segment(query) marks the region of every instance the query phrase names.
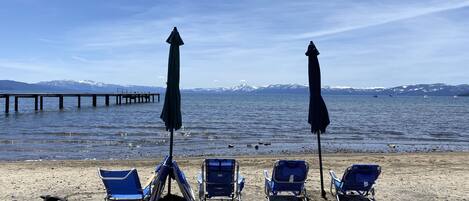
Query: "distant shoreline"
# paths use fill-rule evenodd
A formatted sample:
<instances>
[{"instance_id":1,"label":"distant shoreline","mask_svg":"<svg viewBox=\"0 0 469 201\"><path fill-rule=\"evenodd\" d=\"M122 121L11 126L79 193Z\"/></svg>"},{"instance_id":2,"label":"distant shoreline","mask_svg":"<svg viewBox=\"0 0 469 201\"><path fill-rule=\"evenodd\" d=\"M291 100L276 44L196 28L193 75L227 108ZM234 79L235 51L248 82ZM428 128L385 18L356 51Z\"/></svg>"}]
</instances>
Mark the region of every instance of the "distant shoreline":
<instances>
[{"instance_id":1,"label":"distant shoreline","mask_svg":"<svg viewBox=\"0 0 469 201\"><path fill-rule=\"evenodd\" d=\"M33 163L40 162L38 163L57 162L72 162L84 163L88 162L93 163L92 160L99 163L116 162L130 162L134 161L139 162L146 162L157 161L165 155L160 156L151 157L145 158L140 158L130 159L132 158L122 159L113 158L107 159L42 159L36 159L14 160L0 160L0 164L5 163ZM329 152L323 153L323 156L364 156L362 155L372 156L387 155L391 156L404 155L432 155L461 154L469 154L469 150L460 150L456 151L426 151L404 152ZM186 156L176 155L174 157L176 160L181 159L191 159L218 158L239 158L243 159L254 158L265 158L274 157L287 158L289 157L316 156L318 152L304 152L302 153L294 153L286 154L282 153L276 154L264 154L242 155L218 155L214 154L200 155L190 155Z\"/></svg>"}]
</instances>

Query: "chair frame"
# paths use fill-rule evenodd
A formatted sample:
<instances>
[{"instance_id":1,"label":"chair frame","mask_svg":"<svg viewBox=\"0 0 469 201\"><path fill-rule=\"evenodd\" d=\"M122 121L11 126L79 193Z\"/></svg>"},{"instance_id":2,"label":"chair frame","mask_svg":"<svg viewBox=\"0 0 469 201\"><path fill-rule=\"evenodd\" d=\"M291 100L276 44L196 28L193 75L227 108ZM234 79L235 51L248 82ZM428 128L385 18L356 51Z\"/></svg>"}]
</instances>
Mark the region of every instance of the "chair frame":
<instances>
[{"instance_id":1,"label":"chair frame","mask_svg":"<svg viewBox=\"0 0 469 201\"><path fill-rule=\"evenodd\" d=\"M239 168L239 164L235 159L235 169L233 177L234 177L233 182L230 184L234 185L232 194L231 194L229 198L223 197L221 196L208 198L208 193L206 190L206 185L209 184L218 184L216 183L210 183L206 181L206 173L205 169L206 165L206 161L205 159L201 166L201 178L199 178L198 181L199 182L199 179L203 183L199 183L199 190L199 198L201 201L205 201L208 199L217 199L221 200L228 199L233 201L238 200L236 201L240 201L242 200L242 196L239 182L245 180L242 177L240 181Z\"/></svg>"},{"instance_id":2,"label":"chair frame","mask_svg":"<svg viewBox=\"0 0 469 201\"><path fill-rule=\"evenodd\" d=\"M345 192L338 189L337 188L335 184L336 182L341 183L343 183L336 175L334 171L330 169L329 173L331 177L330 189L330 193L335 197L337 201L340 201L340 196L359 196L370 200L375 201L375 191L374 186L375 188L375 183L369 188L371 189L367 191L349 190L345 191ZM352 165L348 167L344 173L344 174L352 169ZM381 173L381 169L379 166L379 170Z\"/></svg>"},{"instance_id":3,"label":"chair frame","mask_svg":"<svg viewBox=\"0 0 469 201\"><path fill-rule=\"evenodd\" d=\"M272 177L269 177L268 172L267 170L264 170L264 176L265 180L264 191L268 200L270 200L271 195L272 196L278 196L280 195L275 195L270 191L269 190L268 185L270 185L270 182L274 181L275 183L288 184L303 184L303 187L297 196L295 193L293 193L295 197L305 200L309 200L308 195L306 189L306 182L309 170L309 163L305 161L306 169L306 173L304 181L290 182L277 181L275 178L275 167L279 166L279 162L282 160L277 160L274 164L272 173ZM277 191L280 192L293 192L291 191Z\"/></svg>"}]
</instances>

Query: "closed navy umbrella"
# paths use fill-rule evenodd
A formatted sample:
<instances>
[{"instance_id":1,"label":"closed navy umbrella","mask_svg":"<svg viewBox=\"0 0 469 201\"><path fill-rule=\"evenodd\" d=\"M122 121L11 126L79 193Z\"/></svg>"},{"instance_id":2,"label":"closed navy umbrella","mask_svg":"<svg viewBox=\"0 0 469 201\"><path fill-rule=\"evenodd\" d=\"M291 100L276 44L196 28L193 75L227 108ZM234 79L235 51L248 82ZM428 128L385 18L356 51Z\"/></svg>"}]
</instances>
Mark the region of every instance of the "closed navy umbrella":
<instances>
[{"instance_id":1,"label":"closed navy umbrella","mask_svg":"<svg viewBox=\"0 0 469 201\"><path fill-rule=\"evenodd\" d=\"M170 144L169 161L172 161L173 149L173 131L180 129L182 125L181 104L180 92L179 88L180 74L180 59L179 46L184 44L178 32L176 27L175 27L166 41L170 46L168 64L167 85L164 104L160 118L165 122L166 131L170 131ZM171 178L169 178L168 189L168 194L171 194Z\"/></svg>"},{"instance_id":2,"label":"closed navy umbrella","mask_svg":"<svg viewBox=\"0 0 469 201\"><path fill-rule=\"evenodd\" d=\"M312 41L311 41L305 54L308 56L308 69L309 83L310 99L309 108L308 123L311 124L311 132L317 134L318 147L319 159L320 170L321 184L321 194L325 199L325 194L323 181L322 158L321 153L320 134L325 132L327 127L330 123L328 112L324 101L321 95L321 79L319 62L317 57L319 54L319 52Z\"/></svg>"}]
</instances>

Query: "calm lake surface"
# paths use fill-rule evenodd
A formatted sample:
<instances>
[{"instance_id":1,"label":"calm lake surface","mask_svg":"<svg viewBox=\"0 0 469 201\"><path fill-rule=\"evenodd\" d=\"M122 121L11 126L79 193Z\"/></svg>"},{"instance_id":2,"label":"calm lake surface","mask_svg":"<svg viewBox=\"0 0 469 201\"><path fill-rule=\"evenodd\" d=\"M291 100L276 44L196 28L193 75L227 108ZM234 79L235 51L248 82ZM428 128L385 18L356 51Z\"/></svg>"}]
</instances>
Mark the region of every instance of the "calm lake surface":
<instances>
[{"instance_id":1,"label":"calm lake surface","mask_svg":"<svg viewBox=\"0 0 469 201\"><path fill-rule=\"evenodd\" d=\"M76 109L76 98L65 98L65 111L58 111L58 98L45 98L45 106L43 112L34 112L32 100L20 99L20 112L11 111L9 115L3 115L4 101L0 101L2 112L0 116L0 160L79 159L137 159L162 156L168 154L169 146L169 133L165 131L164 124L159 117L164 102L126 105L105 107L102 99L98 100L98 108L91 107L91 99L82 97L82 109ZM183 128L175 133L175 156L222 155L241 155L316 152L316 136L311 134L307 121L308 95L304 94L230 94L182 94ZM375 98L368 96L324 96L330 114L331 124L326 133L322 135L323 149L327 152L415 152L438 151L469 151L469 98L437 97L381 97ZM10 110L13 110L13 101L10 101ZM231 143L235 148L227 148ZM257 151L255 145L259 146Z\"/></svg>"}]
</instances>

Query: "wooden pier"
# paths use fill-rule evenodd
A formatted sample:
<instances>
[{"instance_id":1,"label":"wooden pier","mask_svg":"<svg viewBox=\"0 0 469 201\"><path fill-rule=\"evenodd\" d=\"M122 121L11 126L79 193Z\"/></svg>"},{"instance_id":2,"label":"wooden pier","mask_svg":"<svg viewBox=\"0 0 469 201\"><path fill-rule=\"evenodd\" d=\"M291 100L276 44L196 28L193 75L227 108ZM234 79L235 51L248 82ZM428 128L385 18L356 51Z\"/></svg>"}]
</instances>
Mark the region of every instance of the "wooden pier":
<instances>
[{"instance_id":1,"label":"wooden pier","mask_svg":"<svg viewBox=\"0 0 469 201\"><path fill-rule=\"evenodd\" d=\"M121 105L124 98L124 104L140 103L144 103L155 102L155 95L157 102L160 102L160 93L140 93L134 92L136 93L7 93L9 94L4 93L0 94L0 98L5 98L5 113L10 113L10 98L14 98L14 110L17 112L19 109L19 98L34 98L34 111L43 110L44 101L44 97L54 97L58 98L58 106L61 111L64 107L64 97L77 97L77 107L80 108L81 107L82 97L92 97L92 106L97 108L97 101L98 97L104 97L104 102L105 106L109 106L111 97L115 98L115 105Z\"/></svg>"}]
</instances>

